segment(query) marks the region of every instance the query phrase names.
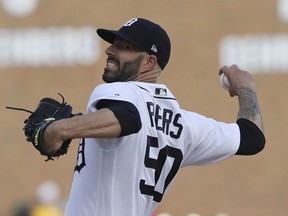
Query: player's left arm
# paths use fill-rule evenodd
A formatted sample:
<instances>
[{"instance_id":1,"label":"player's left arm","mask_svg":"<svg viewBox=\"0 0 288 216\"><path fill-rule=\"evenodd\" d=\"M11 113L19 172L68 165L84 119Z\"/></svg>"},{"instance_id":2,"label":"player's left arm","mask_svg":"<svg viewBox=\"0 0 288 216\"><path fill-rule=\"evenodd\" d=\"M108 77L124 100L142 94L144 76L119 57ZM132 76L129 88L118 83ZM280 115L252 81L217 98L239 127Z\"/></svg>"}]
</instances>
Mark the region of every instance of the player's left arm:
<instances>
[{"instance_id":1,"label":"player's left arm","mask_svg":"<svg viewBox=\"0 0 288 216\"><path fill-rule=\"evenodd\" d=\"M237 123L239 127L240 131L240 145L238 150L236 154L241 155L251 155L256 154L264 149L265 143L264 128L263 124L262 115L260 109L256 92L256 88L253 76L249 72L239 69L237 65L232 65L231 67L223 66L220 71L226 75L229 79L230 85L229 92L230 96L238 96L239 105L239 109L237 119Z\"/></svg>"},{"instance_id":2,"label":"player's left arm","mask_svg":"<svg viewBox=\"0 0 288 216\"><path fill-rule=\"evenodd\" d=\"M261 113L257 98L256 91L251 91L253 90L243 88L238 91L239 109L237 120L238 125L240 130L240 145L238 150L236 154L239 155L251 155L256 154L264 149L265 143L265 138L264 133L263 122Z\"/></svg>"}]
</instances>

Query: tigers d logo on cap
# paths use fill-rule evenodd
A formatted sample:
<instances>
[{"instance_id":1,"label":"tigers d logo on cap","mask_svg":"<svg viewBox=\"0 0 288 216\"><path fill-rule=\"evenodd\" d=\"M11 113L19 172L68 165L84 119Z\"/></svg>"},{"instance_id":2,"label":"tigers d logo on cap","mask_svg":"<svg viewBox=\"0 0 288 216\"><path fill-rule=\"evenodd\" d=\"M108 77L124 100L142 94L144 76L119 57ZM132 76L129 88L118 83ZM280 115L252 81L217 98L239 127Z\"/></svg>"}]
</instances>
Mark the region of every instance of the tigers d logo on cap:
<instances>
[{"instance_id":1,"label":"tigers d logo on cap","mask_svg":"<svg viewBox=\"0 0 288 216\"><path fill-rule=\"evenodd\" d=\"M138 21L138 19L136 18L132 18L132 19L126 22L123 26L130 26L134 23Z\"/></svg>"}]
</instances>

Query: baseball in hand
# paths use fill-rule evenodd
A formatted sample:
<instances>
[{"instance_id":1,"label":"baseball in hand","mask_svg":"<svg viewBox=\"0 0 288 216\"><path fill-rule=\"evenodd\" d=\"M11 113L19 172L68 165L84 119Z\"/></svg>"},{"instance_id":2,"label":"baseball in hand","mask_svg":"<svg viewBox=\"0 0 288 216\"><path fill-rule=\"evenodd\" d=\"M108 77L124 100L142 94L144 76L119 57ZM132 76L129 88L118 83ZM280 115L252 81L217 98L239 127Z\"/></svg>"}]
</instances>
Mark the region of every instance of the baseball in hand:
<instances>
[{"instance_id":1,"label":"baseball in hand","mask_svg":"<svg viewBox=\"0 0 288 216\"><path fill-rule=\"evenodd\" d=\"M223 88L227 90L230 88L230 84L228 79L224 73L223 72L220 76L220 82Z\"/></svg>"}]
</instances>

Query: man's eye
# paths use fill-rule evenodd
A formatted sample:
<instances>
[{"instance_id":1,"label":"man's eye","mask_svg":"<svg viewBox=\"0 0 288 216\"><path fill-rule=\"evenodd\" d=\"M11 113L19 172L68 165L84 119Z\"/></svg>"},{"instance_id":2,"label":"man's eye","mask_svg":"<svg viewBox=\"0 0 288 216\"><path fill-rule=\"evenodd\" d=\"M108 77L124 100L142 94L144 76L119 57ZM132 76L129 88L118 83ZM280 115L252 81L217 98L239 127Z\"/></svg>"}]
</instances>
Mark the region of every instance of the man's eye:
<instances>
[{"instance_id":1,"label":"man's eye","mask_svg":"<svg viewBox=\"0 0 288 216\"><path fill-rule=\"evenodd\" d=\"M122 45L122 49L125 50L131 50L130 46L128 45Z\"/></svg>"},{"instance_id":2,"label":"man's eye","mask_svg":"<svg viewBox=\"0 0 288 216\"><path fill-rule=\"evenodd\" d=\"M116 45L118 49L123 50L131 50L131 47L129 45L123 44L118 44Z\"/></svg>"}]
</instances>

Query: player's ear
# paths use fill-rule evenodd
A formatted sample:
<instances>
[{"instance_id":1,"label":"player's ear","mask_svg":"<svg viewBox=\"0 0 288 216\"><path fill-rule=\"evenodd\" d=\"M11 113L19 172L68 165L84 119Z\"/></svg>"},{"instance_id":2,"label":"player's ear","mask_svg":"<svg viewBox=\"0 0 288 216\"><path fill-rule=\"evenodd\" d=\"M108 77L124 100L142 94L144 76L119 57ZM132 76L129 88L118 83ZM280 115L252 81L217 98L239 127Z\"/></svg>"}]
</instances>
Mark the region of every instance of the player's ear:
<instances>
[{"instance_id":1,"label":"player's ear","mask_svg":"<svg viewBox=\"0 0 288 216\"><path fill-rule=\"evenodd\" d=\"M145 57L145 62L144 67L149 70L153 69L157 64L157 57L154 55L148 55L146 56Z\"/></svg>"}]
</instances>

